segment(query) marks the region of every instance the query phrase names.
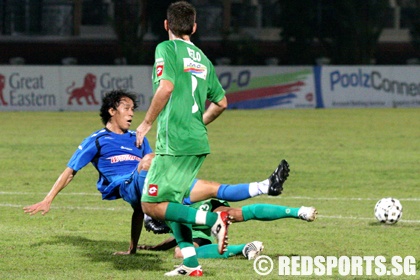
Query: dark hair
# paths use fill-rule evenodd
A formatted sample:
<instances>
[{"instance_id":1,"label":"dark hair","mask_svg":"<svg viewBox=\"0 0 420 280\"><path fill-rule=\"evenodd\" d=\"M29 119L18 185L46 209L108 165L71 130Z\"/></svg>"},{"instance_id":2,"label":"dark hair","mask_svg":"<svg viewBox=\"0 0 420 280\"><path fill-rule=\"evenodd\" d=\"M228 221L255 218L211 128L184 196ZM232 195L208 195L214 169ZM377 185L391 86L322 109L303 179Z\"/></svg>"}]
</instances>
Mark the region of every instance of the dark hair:
<instances>
[{"instance_id":1,"label":"dark hair","mask_svg":"<svg viewBox=\"0 0 420 280\"><path fill-rule=\"evenodd\" d=\"M133 101L135 110L138 107L136 101L136 96L134 93L130 93L120 89L117 90L113 90L105 94L105 95L102 100L102 105L100 109L100 116L103 124L106 125L111 117L111 116L108 112L110 108L117 109L122 98L125 97L129 98Z\"/></svg>"},{"instance_id":2,"label":"dark hair","mask_svg":"<svg viewBox=\"0 0 420 280\"><path fill-rule=\"evenodd\" d=\"M169 28L175 36L180 37L184 35L190 35L193 33L193 29L196 18L196 11L194 7L189 3L185 1L180 1L171 4L167 10L167 19Z\"/></svg>"}]
</instances>

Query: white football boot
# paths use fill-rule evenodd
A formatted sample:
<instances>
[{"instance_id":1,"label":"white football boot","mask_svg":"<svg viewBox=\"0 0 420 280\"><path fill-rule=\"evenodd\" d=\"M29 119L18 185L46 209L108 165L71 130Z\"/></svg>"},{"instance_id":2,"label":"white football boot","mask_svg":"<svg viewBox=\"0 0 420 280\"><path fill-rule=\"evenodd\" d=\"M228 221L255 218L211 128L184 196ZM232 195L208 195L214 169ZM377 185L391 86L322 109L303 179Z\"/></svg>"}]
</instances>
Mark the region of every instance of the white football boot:
<instances>
[{"instance_id":1,"label":"white football boot","mask_svg":"<svg viewBox=\"0 0 420 280\"><path fill-rule=\"evenodd\" d=\"M316 209L313 207L307 207L303 206L299 208L298 214L299 218L306 221L311 222L315 220L318 213Z\"/></svg>"},{"instance_id":2,"label":"white football boot","mask_svg":"<svg viewBox=\"0 0 420 280\"><path fill-rule=\"evenodd\" d=\"M188 267L182 264L178 266L173 270L164 274L164 276L203 276L203 272L201 266L193 267L195 268Z\"/></svg>"},{"instance_id":3,"label":"white football boot","mask_svg":"<svg viewBox=\"0 0 420 280\"><path fill-rule=\"evenodd\" d=\"M263 243L259 241L252 241L254 242L247 243L243 249L242 252L246 259L247 258L248 260L252 260L256 258L262 252L264 248Z\"/></svg>"}]
</instances>

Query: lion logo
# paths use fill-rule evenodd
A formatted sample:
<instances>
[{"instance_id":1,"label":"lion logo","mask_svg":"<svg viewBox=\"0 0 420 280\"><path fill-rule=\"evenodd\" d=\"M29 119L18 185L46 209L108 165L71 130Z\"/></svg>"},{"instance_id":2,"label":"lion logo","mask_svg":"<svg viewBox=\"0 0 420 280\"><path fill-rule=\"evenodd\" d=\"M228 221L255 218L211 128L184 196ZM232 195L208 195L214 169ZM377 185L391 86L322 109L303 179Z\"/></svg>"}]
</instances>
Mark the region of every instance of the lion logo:
<instances>
[{"instance_id":1,"label":"lion logo","mask_svg":"<svg viewBox=\"0 0 420 280\"><path fill-rule=\"evenodd\" d=\"M3 91L5 87L5 76L0 74L0 102L3 106L7 106L8 104L5 100L3 95Z\"/></svg>"},{"instance_id":2,"label":"lion logo","mask_svg":"<svg viewBox=\"0 0 420 280\"><path fill-rule=\"evenodd\" d=\"M90 105L94 104L97 105L100 103L95 99L94 92L94 90L96 86L96 76L90 73L89 73L85 75L84 79L83 86L78 88L74 88L75 84L75 82L73 82L71 86L69 86L66 90L67 93L70 94L68 101L68 105L72 105L73 98L74 99L75 99L77 103L77 104L82 105L81 99L83 98L85 99L87 104Z\"/></svg>"}]
</instances>

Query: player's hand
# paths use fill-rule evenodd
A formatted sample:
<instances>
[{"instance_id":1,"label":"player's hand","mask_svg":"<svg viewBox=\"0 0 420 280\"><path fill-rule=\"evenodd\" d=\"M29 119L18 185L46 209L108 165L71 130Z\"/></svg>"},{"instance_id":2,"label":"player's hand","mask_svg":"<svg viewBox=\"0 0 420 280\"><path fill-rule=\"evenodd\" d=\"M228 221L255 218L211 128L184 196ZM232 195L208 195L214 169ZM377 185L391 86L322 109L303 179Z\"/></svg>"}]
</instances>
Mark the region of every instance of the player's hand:
<instances>
[{"instance_id":1,"label":"player's hand","mask_svg":"<svg viewBox=\"0 0 420 280\"><path fill-rule=\"evenodd\" d=\"M23 208L24 212L30 214L31 216L41 211L41 214L44 215L49 212L50 208L50 203L42 201L33 205L27 206Z\"/></svg>"},{"instance_id":2,"label":"player's hand","mask_svg":"<svg viewBox=\"0 0 420 280\"><path fill-rule=\"evenodd\" d=\"M153 125L146 123L144 120L138 127L136 130L136 146L139 147L142 145L145 135L148 133L152 126Z\"/></svg>"},{"instance_id":3,"label":"player's hand","mask_svg":"<svg viewBox=\"0 0 420 280\"><path fill-rule=\"evenodd\" d=\"M147 245L140 245L136 247L138 248L136 249L141 250L153 250L153 246Z\"/></svg>"}]
</instances>

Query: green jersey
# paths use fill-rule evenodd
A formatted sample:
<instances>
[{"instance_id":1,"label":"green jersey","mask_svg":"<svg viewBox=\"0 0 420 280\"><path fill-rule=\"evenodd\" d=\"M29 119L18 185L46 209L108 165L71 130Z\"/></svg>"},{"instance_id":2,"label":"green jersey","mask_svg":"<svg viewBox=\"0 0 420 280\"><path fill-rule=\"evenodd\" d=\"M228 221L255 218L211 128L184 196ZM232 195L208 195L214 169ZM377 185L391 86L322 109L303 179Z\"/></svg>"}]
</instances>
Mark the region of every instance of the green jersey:
<instances>
[{"instance_id":1,"label":"green jersey","mask_svg":"<svg viewBox=\"0 0 420 280\"><path fill-rule=\"evenodd\" d=\"M156 47L154 69L152 76L153 87L155 92L159 84L160 80L167 80L173 83L174 89L170 98L158 118L157 137L155 153L157 154L178 156L181 155L201 155L210 153L210 149L208 139L206 127L203 122L203 114L205 110L206 99L212 102L218 102L223 99L225 92L220 83L217 76L213 65L200 49L190 42L179 39L163 41Z\"/></svg>"}]
</instances>

